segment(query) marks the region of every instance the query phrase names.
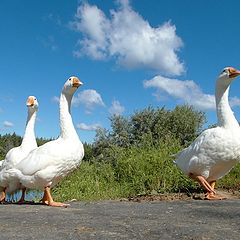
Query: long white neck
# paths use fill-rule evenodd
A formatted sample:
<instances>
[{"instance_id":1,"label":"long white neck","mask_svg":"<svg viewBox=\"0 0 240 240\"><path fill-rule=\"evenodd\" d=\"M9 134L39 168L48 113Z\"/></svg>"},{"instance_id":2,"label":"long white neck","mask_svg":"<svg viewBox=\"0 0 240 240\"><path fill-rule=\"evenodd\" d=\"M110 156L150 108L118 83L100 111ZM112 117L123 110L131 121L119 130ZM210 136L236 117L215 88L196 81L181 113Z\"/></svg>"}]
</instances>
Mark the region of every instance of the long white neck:
<instances>
[{"instance_id":1,"label":"long white neck","mask_svg":"<svg viewBox=\"0 0 240 240\"><path fill-rule=\"evenodd\" d=\"M73 124L70 110L71 106L72 96L71 94L62 93L60 97L60 129L61 131L60 136L65 139L70 137L73 138L78 138L78 136L75 129Z\"/></svg>"},{"instance_id":2,"label":"long white neck","mask_svg":"<svg viewBox=\"0 0 240 240\"><path fill-rule=\"evenodd\" d=\"M218 125L222 127L229 128L239 128L239 125L230 107L228 100L229 91L230 85L225 85L227 86L221 85L218 81L216 84L216 92L215 96L216 102L217 115L218 119Z\"/></svg>"},{"instance_id":3,"label":"long white neck","mask_svg":"<svg viewBox=\"0 0 240 240\"><path fill-rule=\"evenodd\" d=\"M32 149L38 146L37 145L34 129L36 118L37 112L35 111L28 110L28 116L25 131L21 145L21 147L27 150L28 149Z\"/></svg>"}]
</instances>

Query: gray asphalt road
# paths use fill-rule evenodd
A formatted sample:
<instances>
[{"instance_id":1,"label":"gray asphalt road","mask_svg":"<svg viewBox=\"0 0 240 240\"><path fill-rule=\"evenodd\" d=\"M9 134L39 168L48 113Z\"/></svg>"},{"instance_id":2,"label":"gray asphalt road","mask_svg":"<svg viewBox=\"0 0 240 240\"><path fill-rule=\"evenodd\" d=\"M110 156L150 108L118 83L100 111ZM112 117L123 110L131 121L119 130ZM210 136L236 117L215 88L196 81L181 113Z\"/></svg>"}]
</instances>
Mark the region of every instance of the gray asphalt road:
<instances>
[{"instance_id":1,"label":"gray asphalt road","mask_svg":"<svg viewBox=\"0 0 240 240\"><path fill-rule=\"evenodd\" d=\"M124 201L105 201L89 203L83 202L72 202L70 207L66 208L54 208L41 205L0 205L0 239L50 239L54 240L65 239L164 239L205 240L209 239L213 240L240 239L240 200L207 201L193 200L187 201L167 201L145 202L140 203Z\"/></svg>"}]
</instances>

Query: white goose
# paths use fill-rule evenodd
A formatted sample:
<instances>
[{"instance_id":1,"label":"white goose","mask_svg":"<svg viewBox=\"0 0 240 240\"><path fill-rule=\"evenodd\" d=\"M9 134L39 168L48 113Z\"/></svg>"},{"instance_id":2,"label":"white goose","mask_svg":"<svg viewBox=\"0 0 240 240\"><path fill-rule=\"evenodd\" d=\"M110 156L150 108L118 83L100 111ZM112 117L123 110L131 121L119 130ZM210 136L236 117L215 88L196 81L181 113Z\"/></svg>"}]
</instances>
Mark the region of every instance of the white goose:
<instances>
[{"instance_id":1,"label":"white goose","mask_svg":"<svg viewBox=\"0 0 240 240\"><path fill-rule=\"evenodd\" d=\"M216 102L216 108L218 120L218 125L217 127L206 130L199 135L191 145L177 154L176 161L177 166L187 175L201 184L207 192L206 197L209 200L222 199L224 198L215 194L214 188L216 180L227 174L231 169L240 159L240 128L237 120L236 120L228 102L228 96L230 84L234 78L240 75L240 71L237 70L231 67L228 67L223 69L216 82L215 96Z\"/></svg>"},{"instance_id":2,"label":"white goose","mask_svg":"<svg viewBox=\"0 0 240 240\"><path fill-rule=\"evenodd\" d=\"M8 173L7 172L8 170L13 168L34 149L37 148L37 144L35 136L34 128L35 124L36 116L38 108L38 102L35 96L29 96L27 100L26 104L28 108L28 114L26 126L25 131L21 145L17 147L10 149L7 154L5 158L2 162L0 173L0 185L1 191L0 202L4 202L6 196L5 192L7 192L11 193L15 191L19 188L19 182L14 181L14 182L10 181L10 177ZM24 197L25 189L23 189L22 196L20 200L20 202L24 201Z\"/></svg>"},{"instance_id":3,"label":"white goose","mask_svg":"<svg viewBox=\"0 0 240 240\"><path fill-rule=\"evenodd\" d=\"M64 208L68 204L53 201L50 191L51 188L58 183L61 179L79 166L84 155L84 149L82 144L74 127L70 111L72 97L79 86L82 85L81 81L76 77L70 77L64 84L60 98L60 136L55 140L48 142L34 150L16 166L15 173L24 187L31 189L37 189L44 190L44 194L42 202L50 206L63 206Z\"/></svg>"}]
</instances>

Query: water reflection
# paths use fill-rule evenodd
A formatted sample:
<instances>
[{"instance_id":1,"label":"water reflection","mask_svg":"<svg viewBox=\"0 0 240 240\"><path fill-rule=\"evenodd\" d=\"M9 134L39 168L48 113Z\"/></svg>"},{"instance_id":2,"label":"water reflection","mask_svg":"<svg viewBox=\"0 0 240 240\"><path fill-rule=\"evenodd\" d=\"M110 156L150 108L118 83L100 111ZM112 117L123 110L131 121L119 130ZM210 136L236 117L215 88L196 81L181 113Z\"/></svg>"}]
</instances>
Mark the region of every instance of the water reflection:
<instances>
[{"instance_id":1,"label":"water reflection","mask_svg":"<svg viewBox=\"0 0 240 240\"><path fill-rule=\"evenodd\" d=\"M30 201L39 202L43 196L43 192L42 191L30 190L26 192L25 199L26 201ZM20 198L22 193L23 192L19 191L13 194L9 194L7 193L6 197L6 201L9 202L17 202Z\"/></svg>"}]
</instances>

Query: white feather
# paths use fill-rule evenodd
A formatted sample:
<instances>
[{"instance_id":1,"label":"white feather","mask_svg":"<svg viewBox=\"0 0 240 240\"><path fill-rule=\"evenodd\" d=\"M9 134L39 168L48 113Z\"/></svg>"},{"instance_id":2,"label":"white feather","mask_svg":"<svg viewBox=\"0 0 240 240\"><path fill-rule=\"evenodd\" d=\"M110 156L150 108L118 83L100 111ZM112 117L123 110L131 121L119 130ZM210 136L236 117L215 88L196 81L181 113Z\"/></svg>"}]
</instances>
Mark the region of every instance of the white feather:
<instances>
[{"instance_id":1,"label":"white feather","mask_svg":"<svg viewBox=\"0 0 240 240\"><path fill-rule=\"evenodd\" d=\"M32 189L40 189L42 190L46 187L52 187L60 181L64 177L79 166L84 155L84 148L74 128L70 112L71 100L76 88L72 86L72 76L71 81L67 80L63 88L60 98L60 126L61 132L59 138L49 142L39 147L33 151L17 165L15 171L11 171L11 175L19 178L21 183L26 187Z\"/></svg>"},{"instance_id":2,"label":"white feather","mask_svg":"<svg viewBox=\"0 0 240 240\"><path fill-rule=\"evenodd\" d=\"M179 152L176 157L176 164L187 175L191 174L202 176L206 178L208 182L216 180L227 174L231 169L240 159L240 127L232 112L228 102L228 98L229 86L232 80L227 73L228 70L230 73L233 68L226 68L220 75L216 83L216 90L215 94L216 100L216 105L218 120L218 126L205 131L188 147Z\"/></svg>"},{"instance_id":3,"label":"white feather","mask_svg":"<svg viewBox=\"0 0 240 240\"><path fill-rule=\"evenodd\" d=\"M18 163L29 154L32 150L37 148L37 144L35 136L34 129L36 119L36 115L38 108L38 103L36 97L32 96L29 96L27 101L28 111L28 116L25 131L21 145L17 147L10 149L5 158L1 163L0 178L0 185L2 188L6 188L6 192L13 192L17 190L20 186L19 180L18 182L15 178L13 181L8 172L9 169L15 168Z\"/></svg>"}]
</instances>

